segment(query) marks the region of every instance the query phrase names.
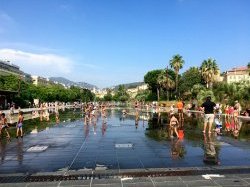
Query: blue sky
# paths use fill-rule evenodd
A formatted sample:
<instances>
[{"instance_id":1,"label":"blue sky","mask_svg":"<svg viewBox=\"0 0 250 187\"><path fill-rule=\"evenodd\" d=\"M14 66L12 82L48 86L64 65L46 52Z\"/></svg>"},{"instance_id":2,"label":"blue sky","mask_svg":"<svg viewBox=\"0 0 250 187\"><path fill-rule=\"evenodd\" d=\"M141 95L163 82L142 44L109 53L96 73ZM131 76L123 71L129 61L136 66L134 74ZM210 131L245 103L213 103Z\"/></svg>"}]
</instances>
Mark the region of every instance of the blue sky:
<instances>
[{"instance_id":1,"label":"blue sky","mask_svg":"<svg viewBox=\"0 0 250 187\"><path fill-rule=\"evenodd\" d=\"M216 60L222 72L237 66L245 66L250 60L250 0L244 0L70 0L0 0L0 58L8 60L20 66L22 70L28 73L45 77L56 76L61 76L74 81L84 81L102 87L138 81L143 81L143 77L148 71L166 67L173 55L178 54L182 55L185 63L181 73L193 66L200 66L203 60L212 57Z\"/></svg>"}]
</instances>

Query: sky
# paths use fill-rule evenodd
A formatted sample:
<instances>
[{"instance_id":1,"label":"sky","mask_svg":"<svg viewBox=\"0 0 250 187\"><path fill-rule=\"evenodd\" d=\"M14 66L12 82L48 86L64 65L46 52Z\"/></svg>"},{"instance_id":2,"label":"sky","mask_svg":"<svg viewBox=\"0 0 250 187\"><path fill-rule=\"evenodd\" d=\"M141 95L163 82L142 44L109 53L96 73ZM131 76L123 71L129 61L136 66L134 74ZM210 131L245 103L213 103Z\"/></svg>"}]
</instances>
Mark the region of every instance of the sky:
<instances>
[{"instance_id":1,"label":"sky","mask_svg":"<svg viewBox=\"0 0 250 187\"><path fill-rule=\"evenodd\" d=\"M31 74L45 77L60 76L75 81L81 81L96 85L100 88L121 84L142 81L144 76L148 71L166 68L174 54L180 54L186 62L180 72L182 73L193 66L200 67L202 61L211 58L216 60L221 72L240 66L246 66L250 59L250 0L244 0L0 0L0 59L7 60L19 66L22 71Z\"/></svg>"}]
</instances>

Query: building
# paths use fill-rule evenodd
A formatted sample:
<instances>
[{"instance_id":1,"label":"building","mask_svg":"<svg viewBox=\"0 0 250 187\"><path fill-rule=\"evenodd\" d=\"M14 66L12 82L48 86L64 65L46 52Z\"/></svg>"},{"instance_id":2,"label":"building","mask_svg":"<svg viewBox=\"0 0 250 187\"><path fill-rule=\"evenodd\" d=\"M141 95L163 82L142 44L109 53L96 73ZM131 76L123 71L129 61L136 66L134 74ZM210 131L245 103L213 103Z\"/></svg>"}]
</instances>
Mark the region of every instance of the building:
<instances>
[{"instance_id":1,"label":"building","mask_svg":"<svg viewBox=\"0 0 250 187\"><path fill-rule=\"evenodd\" d=\"M148 89L148 85L147 84L143 84L139 86L138 86L135 88L133 88L127 89L127 91L131 98L135 98L137 94L141 91L147 90Z\"/></svg>"},{"instance_id":2,"label":"building","mask_svg":"<svg viewBox=\"0 0 250 187\"><path fill-rule=\"evenodd\" d=\"M21 71L19 66L13 64L9 61L0 60L0 75L11 75L22 76L23 78L24 72Z\"/></svg>"},{"instance_id":3,"label":"building","mask_svg":"<svg viewBox=\"0 0 250 187\"><path fill-rule=\"evenodd\" d=\"M250 81L249 70L247 66L243 67L238 67L234 68L231 70L225 72L224 77L224 81L227 83L231 83L245 81Z\"/></svg>"},{"instance_id":4,"label":"building","mask_svg":"<svg viewBox=\"0 0 250 187\"><path fill-rule=\"evenodd\" d=\"M39 85L46 86L50 84L55 84L53 83L47 78L42 77L33 75L34 76L31 76L32 79L32 83L37 86Z\"/></svg>"}]
</instances>

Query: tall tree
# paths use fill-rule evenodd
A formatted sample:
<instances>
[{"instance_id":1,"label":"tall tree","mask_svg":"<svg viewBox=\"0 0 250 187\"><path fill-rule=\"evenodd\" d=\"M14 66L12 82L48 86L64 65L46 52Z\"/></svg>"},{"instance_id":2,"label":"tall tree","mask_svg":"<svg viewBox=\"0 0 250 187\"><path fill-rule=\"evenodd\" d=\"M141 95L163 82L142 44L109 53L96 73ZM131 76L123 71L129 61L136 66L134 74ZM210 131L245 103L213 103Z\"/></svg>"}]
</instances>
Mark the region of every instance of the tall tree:
<instances>
[{"instance_id":1,"label":"tall tree","mask_svg":"<svg viewBox=\"0 0 250 187\"><path fill-rule=\"evenodd\" d=\"M157 82L159 86L160 84L160 87L167 90L167 98L169 101L169 90L174 88L175 86L175 84L173 80L170 75L168 76L167 77L168 73L167 75L168 70L164 70L158 75Z\"/></svg>"},{"instance_id":2,"label":"tall tree","mask_svg":"<svg viewBox=\"0 0 250 187\"><path fill-rule=\"evenodd\" d=\"M201 84L202 82L202 77L198 67L190 67L188 70L183 73L180 79L179 84L179 90L181 94L188 92L191 92L192 87L197 84Z\"/></svg>"},{"instance_id":3,"label":"tall tree","mask_svg":"<svg viewBox=\"0 0 250 187\"><path fill-rule=\"evenodd\" d=\"M211 88L212 86L213 81L214 83L215 77L215 76L219 74L219 70L218 66L216 62L217 61L211 58L207 58L209 59L203 61L202 64L200 68L202 76L206 83L207 87L207 88Z\"/></svg>"},{"instance_id":4,"label":"tall tree","mask_svg":"<svg viewBox=\"0 0 250 187\"><path fill-rule=\"evenodd\" d=\"M184 61L182 58L183 57L178 54L177 54L175 55L174 55L170 61L170 65L172 69L173 68L176 74L176 78L175 82L176 88L176 94L178 91L178 78L179 70L183 67Z\"/></svg>"},{"instance_id":5,"label":"tall tree","mask_svg":"<svg viewBox=\"0 0 250 187\"><path fill-rule=\"evenodd\" d=\"M161 72L163 70L154 70L147 72L147 73L144 77L144 81L147 85L148 83L149 89L149 91L150 89L152 93L155 94L157 93L158 96L157 96L159 100L159 85L157 81L158 76Z\"/></svg>"}]
</instances>

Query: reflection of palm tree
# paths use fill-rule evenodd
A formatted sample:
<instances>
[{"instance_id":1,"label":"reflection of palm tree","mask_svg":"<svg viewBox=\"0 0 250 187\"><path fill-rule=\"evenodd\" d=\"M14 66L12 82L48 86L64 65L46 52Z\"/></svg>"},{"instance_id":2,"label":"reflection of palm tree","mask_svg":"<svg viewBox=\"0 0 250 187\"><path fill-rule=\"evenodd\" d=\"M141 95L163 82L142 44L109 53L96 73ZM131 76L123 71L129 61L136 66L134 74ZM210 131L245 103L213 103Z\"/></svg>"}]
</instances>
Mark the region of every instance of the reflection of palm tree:
<instances>
[{"instance_id":1,"label":"reflection of palm tree","mask_svg":"<svg viewBox=\"0 0 250 187\"><path fill-rule=\"evenodd\" d=\"M203 78L205 81L207 85L207 88L211 87L215 77L215 75L218 75L219 71L217 64L215 60L211 58L207 59L209 60L204 60L202 64L200 70L201 68L201 73Z\"/></svg>"}]
</instances>

